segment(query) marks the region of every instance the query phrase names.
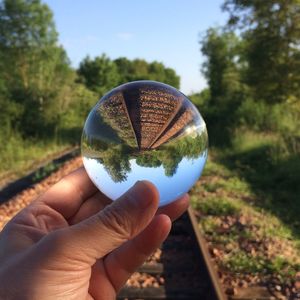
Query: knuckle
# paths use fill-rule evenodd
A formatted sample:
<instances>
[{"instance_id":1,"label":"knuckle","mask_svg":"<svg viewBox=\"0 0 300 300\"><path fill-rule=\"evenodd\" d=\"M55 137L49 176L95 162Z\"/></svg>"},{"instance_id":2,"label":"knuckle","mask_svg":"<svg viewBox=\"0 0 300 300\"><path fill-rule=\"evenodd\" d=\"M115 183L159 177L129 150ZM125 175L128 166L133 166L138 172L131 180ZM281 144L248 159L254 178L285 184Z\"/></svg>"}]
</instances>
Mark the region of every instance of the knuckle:
<instances>
[{"instance_id":1,"label":"knuckle","mask_svg":"<svg viewBox=\"0 0 300 300\"><path fill-rule=\"evenodd\" d=\"M99 216L101 222L104 226L115 234L116 234L123 239L129 239L132 235L132 227L129 221L129 220L128 216L124 215L124 212L117 208L106 207Z\"/></svg>"},{"instance_id":2,"label":"knuckle","mask_svg":"<svg viewBox=\"0 0 300 300\"><path fill-rule=\"evenodd\" d=\"M65 248L66 240L66 236L64 232L64 230L57 230L53 232L52 232L45 237L42 241L41 246L46 249L43 250L46 252L48 252L56 254L63 251Z\"/></svg>"},{"instance_id":3,"label":"knuckle","mask_svg":"<svg viewBox=\"0 0 300 300\"><path fill-rule=\"evenodd\" d=\"M56 230L58 231L51 232L45 239L49 244L56 248L57 246L62 244L64 241L64 236L60 230Z\"/></svg>"}]
</instances>

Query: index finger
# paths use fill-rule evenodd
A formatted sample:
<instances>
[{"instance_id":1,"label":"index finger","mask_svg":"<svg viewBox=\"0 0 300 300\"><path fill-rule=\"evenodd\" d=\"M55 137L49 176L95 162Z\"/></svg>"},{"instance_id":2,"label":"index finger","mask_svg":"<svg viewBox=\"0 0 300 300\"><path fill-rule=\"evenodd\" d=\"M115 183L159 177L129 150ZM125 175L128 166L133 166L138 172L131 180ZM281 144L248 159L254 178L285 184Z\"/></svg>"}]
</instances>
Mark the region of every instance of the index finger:
<instances>
[{"instance_id":1,"label":"index finger","mask_svg":"<svg viewBox=\"0 0 300 300\"><path fill-rule=\"evenodd\" d=\"M189 196L188 194L184 194L184 195L175 201L165 206L160 207L157 212L157 214L164 214L169 216L172 221L176 220L178 218L188 209L189 203Z\"/></svg>"},{"instance_id":2,"label":"index finger","mask_svg":"<svg viewBox=\"0 0 300 300\"><path fill-rule=\"evenodd\" d=\"M92 182L88 176L84 168L81 167L63 178L42 195L40 197L38 200L44 203L60 213L67 219L74 215L78 210L84 201L95 194L98 190L96 186Z\"/></svg>"}]
</instances>

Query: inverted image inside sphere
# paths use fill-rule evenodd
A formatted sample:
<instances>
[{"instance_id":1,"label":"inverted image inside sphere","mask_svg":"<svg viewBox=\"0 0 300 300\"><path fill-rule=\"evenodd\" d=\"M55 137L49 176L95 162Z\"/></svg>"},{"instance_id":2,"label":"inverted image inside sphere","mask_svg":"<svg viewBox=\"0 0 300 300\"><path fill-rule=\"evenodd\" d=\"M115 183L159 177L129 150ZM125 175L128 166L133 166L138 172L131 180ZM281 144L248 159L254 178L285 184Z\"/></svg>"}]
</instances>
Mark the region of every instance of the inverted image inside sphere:
<instances>
[{"instance_id":1,"label":"inverted image inside sphere","mask_svg":"<svg viewBox=\"0 0 300 300\"><path fill-rule=\"evenodd\" d=\"M174 88L165 84L153 81L138 81L124 84L114 89L101 98L89 114L84 126L81 146L84 165L90 178L101 191L110 198L114 200L124 193L139 180L148 180L155 184L160 194L160 206L170 203L186 193L200 176L207 158L208 140L206 125L199 112L186 96Z\"/></svg>"}]
</instances>

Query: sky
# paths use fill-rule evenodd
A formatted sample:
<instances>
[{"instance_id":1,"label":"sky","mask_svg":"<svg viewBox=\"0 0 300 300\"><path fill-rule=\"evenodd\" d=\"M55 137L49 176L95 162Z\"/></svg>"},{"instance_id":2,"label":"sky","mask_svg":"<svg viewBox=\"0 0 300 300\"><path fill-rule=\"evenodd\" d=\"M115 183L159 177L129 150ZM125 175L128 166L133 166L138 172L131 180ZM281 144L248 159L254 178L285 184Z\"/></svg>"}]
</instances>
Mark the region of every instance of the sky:
<instances>
[{"instance_id":1,"label":"sky","mask_svg":"<svg viewBox=\"0 0 300 300\"><path fill-rule=\"evenodd\" d=\"M54 18L60 42L66 50L73 66L77 67L82 59L88 55L93 58L104 53L112 59L125 56L130 59L141 58L150 62L155 60L161 62L166 66L174 69L181 78L181 85L180 90L187 95L201 90L206 86L206 82L200 71L201 65L205 59L200 52L199 41L209 27L226 24L227 15L221 11L222 0L114 0L44 0L54 13Z\"/></svg>"}]
</instances>

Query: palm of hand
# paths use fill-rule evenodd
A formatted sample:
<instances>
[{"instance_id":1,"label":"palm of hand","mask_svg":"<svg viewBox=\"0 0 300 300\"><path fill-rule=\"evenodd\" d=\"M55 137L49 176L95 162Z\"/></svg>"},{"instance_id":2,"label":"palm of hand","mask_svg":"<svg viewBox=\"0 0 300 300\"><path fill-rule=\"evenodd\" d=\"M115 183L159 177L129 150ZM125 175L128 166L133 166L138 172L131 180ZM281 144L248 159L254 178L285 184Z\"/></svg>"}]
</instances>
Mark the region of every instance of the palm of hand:
<instances>
[{"instance_id":1,"label":"palm of hand","mask_svg":"<svg viewBox=\"0 0 300 300\"><path fill-rule=\"evenodd\" d=\"M145 184L144 189L138 197L152 198L146 210L139 207L133 207L131 211L127 211L128 202L125 208L120 200L118 209L110 209L110 200L100 193L91 182L83 169L79 169L58 183L14 218L6 227L0 235L0 289L5 296L1 295L5 299L114 299L118 291L138 266L142 264L145 260L166 237L170 228L169 217L160 214L165 213L173 219L179 216L187 208L188 202L187 197L183 197L172 204L157 211L157 194L151 185ZM153 218L156 211L157 216Z\"/></svg>"}]
</instances>

